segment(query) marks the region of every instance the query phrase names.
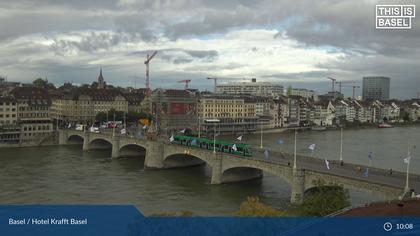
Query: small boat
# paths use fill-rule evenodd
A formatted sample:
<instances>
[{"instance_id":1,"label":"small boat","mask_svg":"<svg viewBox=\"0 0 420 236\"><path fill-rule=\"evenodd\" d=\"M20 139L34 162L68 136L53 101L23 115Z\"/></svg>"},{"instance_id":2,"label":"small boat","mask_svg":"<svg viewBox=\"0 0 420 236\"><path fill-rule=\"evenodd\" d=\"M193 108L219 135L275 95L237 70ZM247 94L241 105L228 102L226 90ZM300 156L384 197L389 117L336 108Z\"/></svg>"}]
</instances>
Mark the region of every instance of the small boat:
<instances>
[{"instance_id":1,"label":"small boat","mask_svg":"<svg viewBox=\"0 0 420 236\"><path fill-rule=\"evenodd\" d=\"M312 126L311 129L313 131L325 131L326 129L326 127L324 126Z\"/></svg>"},{"instance_id":2,"label":"small boat","mask_svg":"<svg viewBox=\"0 0 420 236\"><path fill-rule=\"evenodd\" d=\"M392 128L392 125L386 123L382 123L378 125L378 128Z\"/></svg>"}]
</instances>

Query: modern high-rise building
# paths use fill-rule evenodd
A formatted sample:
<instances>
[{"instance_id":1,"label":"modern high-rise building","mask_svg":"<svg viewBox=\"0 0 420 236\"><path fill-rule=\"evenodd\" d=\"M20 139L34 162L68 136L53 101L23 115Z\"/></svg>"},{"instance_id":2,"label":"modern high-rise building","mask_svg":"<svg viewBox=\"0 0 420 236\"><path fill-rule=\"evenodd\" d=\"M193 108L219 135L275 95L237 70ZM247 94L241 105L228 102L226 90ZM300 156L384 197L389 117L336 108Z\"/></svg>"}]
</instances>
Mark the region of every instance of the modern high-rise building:
<instances>
[{"instance_id":1,"label":"modern high-rise building","mask_svg":"<svg viewBox=\"0 0 420 236\"><path fill-rule=\"evenodd\" d=\"M390 94L390 79L389 77L377 76L373 76L369 77L363 77L363 87L362 96L364 100L389 100Z\"/></svg>"},{"instance_id":2,"label":"modern high-rise building","mask_svg":"<svg viewBox=\"0 0 420 236\"><path fill-rule=\"evenodd\" d=\"M259 96L266 96L277 97L284 94L283 89L284 91L283 85L266 82L257 82L256 79L252 79L251 82L235 82L224 84L220 84L216 86L216 93L233 94L245 94Z\"/></svg>"}]
</instances>

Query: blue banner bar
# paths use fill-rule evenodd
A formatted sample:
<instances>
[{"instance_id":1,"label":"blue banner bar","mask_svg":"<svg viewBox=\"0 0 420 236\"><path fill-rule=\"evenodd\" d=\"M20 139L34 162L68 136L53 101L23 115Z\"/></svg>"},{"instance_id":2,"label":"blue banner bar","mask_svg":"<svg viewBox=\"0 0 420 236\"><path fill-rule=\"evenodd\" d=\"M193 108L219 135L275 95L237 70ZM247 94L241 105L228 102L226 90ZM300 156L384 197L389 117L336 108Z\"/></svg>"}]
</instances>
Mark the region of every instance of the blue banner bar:
<instances>
[{"instance_id":1,"label":"blue banner bar","mask_svg":"<svg viewBox=\"0 0 420 236\"><path fill-rule=\"evenodd\" d=\"M420 217L315 217L311 218L307 217L251 218L225 217L144 217L134 206L106 205L95 205L91 206L83 205L22 205L18 206L12 205L0 206L0 235L11 235L15 236L26 235L41 235L45 236L54 235L75 235L79 236L86 235L99 235L103 236L112 235L127 235L131 236L138 235L198 235L202 236L211 235L286 235L303 235L327 236L346 235L367 235L371 236L380 235L420 235Z\"/></svg>"}]
</instances>

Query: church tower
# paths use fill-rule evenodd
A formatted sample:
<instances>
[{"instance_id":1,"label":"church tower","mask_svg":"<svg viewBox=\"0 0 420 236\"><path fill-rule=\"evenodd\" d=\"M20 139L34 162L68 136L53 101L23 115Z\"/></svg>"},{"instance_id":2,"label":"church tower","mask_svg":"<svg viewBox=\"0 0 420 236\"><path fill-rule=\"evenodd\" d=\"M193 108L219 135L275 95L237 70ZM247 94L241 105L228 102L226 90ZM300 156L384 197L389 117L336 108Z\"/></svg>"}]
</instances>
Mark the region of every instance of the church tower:
<instances>
[{"instance_id":1,"label":"church tower","mask_svg":"<svg viewBox=\"0 0 420 236\"><path fill-rule=\"evenodd\" d=\"M105 89L106 85L104 79L102 75L102 67L100 70L100 73L97 80L98 80L98 87L96 88L101 89Z\"/></svg>"}]
</instances>

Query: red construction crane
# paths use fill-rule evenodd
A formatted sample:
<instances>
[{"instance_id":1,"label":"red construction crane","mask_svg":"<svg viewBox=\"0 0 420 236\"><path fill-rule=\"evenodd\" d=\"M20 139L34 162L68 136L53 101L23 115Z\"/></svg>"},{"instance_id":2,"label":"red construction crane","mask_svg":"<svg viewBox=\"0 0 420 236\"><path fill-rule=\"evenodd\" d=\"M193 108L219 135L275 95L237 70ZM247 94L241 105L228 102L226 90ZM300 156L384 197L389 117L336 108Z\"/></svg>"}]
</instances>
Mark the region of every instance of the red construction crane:
<instances>
[{"instance_id":1,"label":"red construction crane","mask_svg":"<svg viewBox=\"0 0 420 236\"><path fill-rule=\"evenodd\" d=\"M207 78L207 79L211 80L209 79L214 80L214 94L216 92L217 82L218 78Z\"/></svg>"},{"instance_id":2,"label":"red construction crane","mask_svg":"<svg viewBox=\"0 0 420 236\"><path fill-rule=\"evenodd\" d=\"M192 81L188 79L189 80L182 80L177 82L180 83L185 83L185 87L184 87L186 91L188 88L188 84Z\"/></svg>"},{"instance_id":3,"label":"red construction crane","mask_svg":"<svg viewBox=\"0 0 420 236\"><path fill-rule=\"evenodd\" d=\"M149 64L150 62L157 53L157 51L154 51L150 57L148 53L147 56L145 63L144 61L144 63L146 66L146 96L149 96L150 95L150 91L149 76Z\"/></svg>"}]
</instances>

